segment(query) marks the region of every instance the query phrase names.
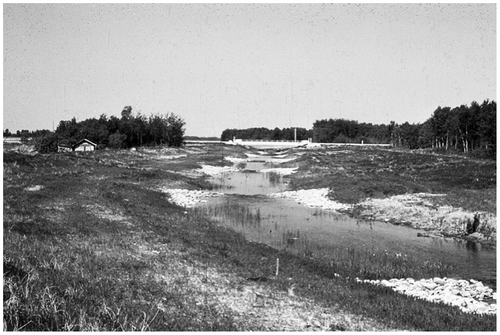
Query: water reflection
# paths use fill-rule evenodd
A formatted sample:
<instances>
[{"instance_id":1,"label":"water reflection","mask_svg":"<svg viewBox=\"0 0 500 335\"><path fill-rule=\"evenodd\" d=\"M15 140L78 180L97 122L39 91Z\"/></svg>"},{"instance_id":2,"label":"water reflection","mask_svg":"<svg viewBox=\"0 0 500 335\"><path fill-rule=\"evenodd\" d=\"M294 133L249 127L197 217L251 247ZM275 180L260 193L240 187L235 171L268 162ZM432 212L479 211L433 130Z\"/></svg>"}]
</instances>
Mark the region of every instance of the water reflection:
<instances>
[{"instance_id":1,"label":"water reflection","mask_svg":"<svg viewBox=\"0 0 500 335\"><path fill-rule=\"evenodd\" d=\"M284 177L275 172L270 172L262 173L246 170L243 172L227 172L215 177L209 178L209 181L214 185L214 189L221 191L228 194L255 195L282 192L288 190L288 186L284 181Z\"/></svg>"},{"instance_id":2,"label":"water reflection","mask_svg":"<svg viewBox=\"0 0 500 335\"><path fill-rule=\"evenodd\" d=\"M479 249L480 251L480 247L476 242L470 241L466 241L465 245L467 250L468 250L473 253L478 253Z\"/></svg>"},{"instance_id":3,"label":"water reflection","mask_svg":"<svg viewBox=\"0 0 500 335\"><path fill-rule=\"evenodd\" d=\"M411 272L437 276L459 277L468 279L472 278L491 283L491 278L496 278L496 257L495 250L480 250L479 245L472 243L460 243L452 239L417 237L417 230L409 227L392 225L388 223L359 220L337 213L299 206L289 199L272 199L261 196L249 196L231 195L221 199L214 198L197 209L209 215L222 224L242 233L250 240L267 244L279 249L287 249L309 257L328 258L335 257L349 257L351 268L360 267L383 273L384 269L374 270L376 266L387 267L396 265L401 266L401 275L406 275ZM420 269L409 270L415 264L419 264ZM351 262L361 262L358 265Z\"/></svg>"},{"instance_id":4,"label":"water reflection","mask_svg":"<svg viewBox=\"0 0 500 335\"><path fill-rule=\"evenodd\" d=\"M382 274L389 270L399 272L403 277L411 272L428 275L455 277L480 280L495 287L496 269L496 250L492 248L482 248L479 244L469 241L463 242L450 238L437 238L417 237L417 229L380 222L358 220L335 212L301 206L288 199L271 199L262 195L288 190L285 177L275 172L260 173L256 172L273 165L264 158L256 161L246 163L244 172L230 172L210 180L228 195L224 198L212 198L198 209L223 224L243 233L249 240L268 244L276 248L290 250L309 257L316 257L345 262L344 266L361 271Z\"/></svg>"},{"instance_id":5,"label":"water reflection","mask_svg":"<svg viewBox=\"0 0 500 335\"><path fill-rule=\"evenodd\" d=\"M265 178L268 179L270 186L276 188L274 187L279 187L280 189L284 189L283 176L276 172L267 172L263 174Z\"/></svg>"}]
</instances>

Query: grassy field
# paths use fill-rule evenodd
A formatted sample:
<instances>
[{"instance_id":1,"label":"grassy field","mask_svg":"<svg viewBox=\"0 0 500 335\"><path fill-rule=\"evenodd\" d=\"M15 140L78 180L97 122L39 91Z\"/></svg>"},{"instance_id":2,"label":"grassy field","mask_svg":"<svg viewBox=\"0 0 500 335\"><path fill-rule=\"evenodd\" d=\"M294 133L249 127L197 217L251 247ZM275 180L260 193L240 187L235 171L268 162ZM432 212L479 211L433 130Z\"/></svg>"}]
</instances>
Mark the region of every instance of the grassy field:
<instances>
[{"instance_id":1,"label":"grassy field","mask_svg":"<svg viewBox=\"0 0 500 335\"><path fill-rule=\"evenodd\" d=\"M407 193L417 193L422 192L447 194L444 203L465 208L474 211L487 211L496 212L496 161L490 160L476 160L458 156L448 156L406 151L400 151L375 148L351 147L337 147L332 149L312 150L303 155L299 162L301 166L301 174L297 174L291 183L293 187L299 189L328 187L339 191L332 194L332 199L346 203L357 203L369 197L378 198Z\"/></svg>"},{"instance_id":2,"label":"grassy field","mask_svg":"<svg viewBox=\"0 0 500 335\"><path fill-rule=\"evenodd\" d=\"M211 187L202 177L190 171L199 167L201 162L213 165L228 165L223 156L241 156L241 148L214 145L207 147L127 151L102 151L87 155L64 154L34 155L4 151L4 224L3 228L4 330L97 330L102 331L125 330L202 330L206 331L255 330L349 330L366 331L399 330L495 331L496 317L462 313L458 308L428 302L397 294L389 289L356 282L352 277L370 269L347 263L295 255L246 241L241 235L216 225L199 213L172 205L159 187L206 189ZM365 188L354 188L343 197L354 200L370 192ZM358 169L380 169L369 157ZM438 188L444 183L428 177L426 185ZM480 181L470 180L473 185L484 185L488 183L483 175L477 175ZM354 260L364 255L352 250L350 257ZM336 273L350 274L352 279L337 278ZM304 157L304 161L324 156L312 154ZM279 274L275 277L276 259L279 259ZM354 160L348 170L356 171ZM304 177L303 186L310 182ZM378 192L381 186L372 188Z\"/></svg>"},{"instance_id":3,"label":"grassy field","mask_svg":"<svg viewBox=\"0 0 500 335\"><path fill-rule=\"evenodd\" d=\"M346 146L306 151L297 162L300 167L298 173L291 176L291 189L303 189L328 187L331 191L328 197L338 202L356 205L346 213L355 217L364 211L359 205L368 199L383 199L398 195L422 193L444 195L425 199L430 201L435 208L446 206L463 209L471 214L462 221L472 220L474 212L482 212L496 215L496 160L480 160L459 156L450 156L434 154L427 152L395 150L382 148ZM480 230L488 239L489 243L496 244L496 220L484 216L484 224L480 225ZM432 224L422 226L414 220L413 226L425 229ZM440 227L436 221L433 226L446 233L446 227ZM460 230L447 234L451 236L463 235ZM393 222L399 224L404 222Z\"/></svg>"}]
</instances>

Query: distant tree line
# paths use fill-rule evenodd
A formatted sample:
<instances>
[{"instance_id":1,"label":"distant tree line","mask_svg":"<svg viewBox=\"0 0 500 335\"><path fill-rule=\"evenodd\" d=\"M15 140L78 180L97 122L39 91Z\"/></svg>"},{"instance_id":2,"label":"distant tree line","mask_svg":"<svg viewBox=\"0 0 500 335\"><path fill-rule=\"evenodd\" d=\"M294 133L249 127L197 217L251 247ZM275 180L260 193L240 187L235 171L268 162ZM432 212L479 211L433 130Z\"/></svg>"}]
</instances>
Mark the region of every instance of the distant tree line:
<instances>
[{"instance_id":1,"label":"distant tree line","mask_svg":"<svg viewBox=\"0 0 500 335\"><path fill-rule=\"evenodd\" d=\"M461 152L482 157L496 158L496 101L485 100L481 105L474 100L470 106L464 105L455 108L439 106L425 123L411 124L407 123L398 124L393 121L386 125L382 124L361 123L352 120L338 119L318 120L313 123L313 128L309 130L302 128L267 128L225 129L221 135L221 141L227 141L232 139L295 140L295 133L298 141L312 138L314 142L331 143L356 143L377 144L389 143L396 147L406 147L411 149L424 148L431 148L436 150ZM157 114L147 117L141 114L133 115L131 106L126 106L121 113L121 117L101 115L99 119L92 118L79 122L74 118L68 121L61 121L55 132L40 130L32 132L22 130L12 134L8 129L4 129L4 137L17 136L24 142L30 137L35 138L35 144L40 151L55 151L58 144L73 145L81 139L86 138L96 143L99 147L128 148L135 146L165 145L180 146L184 141L184 120L174 114L169 113L165 115Z\"/></svg>"},{"instance_id":2,"label":"distant tree line","mask_svg":"<svg viewBox=\"0 0 500 335\"><path fill-rule=\"evenodd\" d=\"M314 122L312 131L313 133L313 141L323 143L358 143L375 144L388 143L390 136L388 125L374 125L370 123L358 123L357 121L341 119L327 119Z\"/></svg>"},{"instance_id":3,"label":"distant tree line","mask_svg":"<svg viewBox=\"0 0 500 335\"><path fill-rule=\"evenodd\" d=\"M210 137L206 137L192 136L185 136L184 138L185 140L200 141L220 141L220 138L214 136Z\"/></svg>"},{"instance_id":4,"label":"distant tree line","mask_svg":"<svg viewBox=\"0 0 500 335\"><path fill-rule=\"evenodd\" d=\"M391 144L395 147L406 147L411 149L428 148L444 151L452 151L468 153L481 157L496 158L496 101L485 100L481 105L474 100L469 106L463 105L453 108L439 106L433 113L431 117L423 123L413 124L408 123L398 124L392 121L388 124L381 124L361 123L352 120L338 119L326 119L314 121L311 131L304 128L297 128L297 140L312 138L314 142L329 143L355 143L378 144ZM247 129L227 129L222 132L221 140L226 141L234 139L294 140L294 128L273 129L263 128L249 128Z\"/></svg>"},{"instance_id":5,"label":"distant tree line","mask_svg":"<svg viewBox=\"0 0 500 335\"><path fill-rule=\"evenodd\" d=\"M58 145L73 146L79 141L85 138L97 144L99 149L108 147L112 148L121 149L142 146L153 146L157 145L180 146L184 143L185 122L182 118L172 113L162 114L153 114L148 117L139 113L135 115L132 112L132 107L126 105L121 114L121 118L114 116L107 117L104 113L98 119L92 118L77 122L75 118L67 121L60 121L60 122L55 132L46 133L33 139L36 149L41 152L50 152L57 151Z\"/></svg>"},{"instance_id":6,"label":"distant tree line","mask_svg":"<svg viewBox=\"0 0 500 335\"><path fill-rule=\"evenodd\" d=\"M43 136L51 133L51 131L49 130L37 130L33 131L25 130L18 130L14 133L11 133L9 129L7 127L3 132L3 137L17 137L21 138L22 141L27 141L29 138Z\"/></svg>"},{"instance_id":7,"label":"distant tree line","mask_svg":"<svg viewBox=\"0 0 500 335\"><path fill-rule=\"evenodd\" d=\"M420 148L431 148L436 150L461 152L480 157L496 158L496 101L485 100L481 105L473 101L470 106L464 105L453 108L440 106L435 110L430 118L421 124L411 124L406 123L399 125L392 122L389 126L390 142L393 146L408 147L411 149Z\"/></svg>"},{"instance_id":8,"label":"distant tree line","mask_svg":"<svg viewBox=\"0 0 500 335\"><path fill-rule=\"evenodd\" d=\"M496 151L496 102L486 100L480 105L474 101L470 106L464 105L455 108L445 107L444 108L438 107L434 112L431 118L426 121L422 126L420 133L422 141L428 146L435 148L443 148L447 150L453 149L462 151L466 153L475 150L480 150L493 155Z\"/></svg>"},{"instance_id":9,"label":"distant tree line","mask_svg":"<svg viewBox=\"0 0 500 335\"><path fill-rule=\"evenodd\" d=\"M233 140L233 138L239 139L243 139L280 140L295 140L295 130L296 132L296 141L306 140L312 136L312 131L304 128L275 128L271 130L267 128L261 127L259 128L235 129L227 129L222 132L221 137L221 141L226 141Z\"/></svg>"}]
</instances>

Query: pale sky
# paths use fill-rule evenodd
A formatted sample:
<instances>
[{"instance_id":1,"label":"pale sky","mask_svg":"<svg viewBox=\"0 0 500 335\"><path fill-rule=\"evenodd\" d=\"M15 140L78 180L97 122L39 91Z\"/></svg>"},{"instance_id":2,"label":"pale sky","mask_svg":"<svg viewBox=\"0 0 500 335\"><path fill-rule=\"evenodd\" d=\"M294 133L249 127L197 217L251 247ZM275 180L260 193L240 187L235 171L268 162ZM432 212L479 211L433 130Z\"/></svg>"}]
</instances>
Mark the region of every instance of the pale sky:
<instances>
[{"instance_id":1,"label":"pale sky","mask_svg":"<svg viewBox=\"0 0 500 335\"><path fill-rule=\"evenodd\" d=\"M496 4L316 4L4 4L3 45L3 129L16 130L52 129L60 120L97 118L102 114L119 116L123 107L129 105L144 115L172 112L186 120L186 135L219 136L225 128L274 127L297 127L312 128L313 122L320 119L339 118L375 123L425 122L438 106L457 106L487 99L496 100Z\"/></svg>"}]
</instances>

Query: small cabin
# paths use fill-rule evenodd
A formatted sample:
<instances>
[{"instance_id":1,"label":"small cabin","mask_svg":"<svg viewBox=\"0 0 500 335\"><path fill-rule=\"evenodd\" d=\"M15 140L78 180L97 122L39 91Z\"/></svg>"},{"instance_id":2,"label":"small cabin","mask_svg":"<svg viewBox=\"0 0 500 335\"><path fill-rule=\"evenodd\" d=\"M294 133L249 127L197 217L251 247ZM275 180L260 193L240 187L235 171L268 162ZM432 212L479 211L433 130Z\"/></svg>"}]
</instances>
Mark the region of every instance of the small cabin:
<instances>
[{"instance_id":1,"label":"small cabin","mask_svg":"<svg viewBox=\"0 0 500 335\"><path fill-rule=\"evenodd\" d=\"M86 139L83 139L73 145L71 145L67 143L59 143L58 146L58 152L71 152L75 151L80 152L86 152L95 151L97 148L97 144L94 143Z\"/></svg>"},{"instance_id":2,"label":"small cabin","mask_svg":"<svg viewBox=\"0 0 500 335\"><path fill-rule=\"evenodd\" d=\"M73 147L73 151L82 152L95 151L98 145L86 139L83 139L76 143Z\"/></svg>"}]
</instances>

